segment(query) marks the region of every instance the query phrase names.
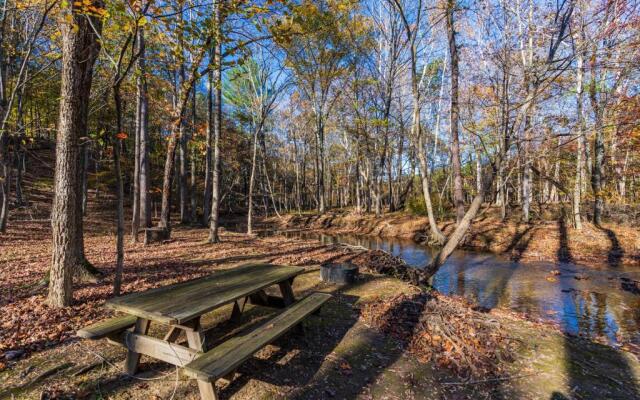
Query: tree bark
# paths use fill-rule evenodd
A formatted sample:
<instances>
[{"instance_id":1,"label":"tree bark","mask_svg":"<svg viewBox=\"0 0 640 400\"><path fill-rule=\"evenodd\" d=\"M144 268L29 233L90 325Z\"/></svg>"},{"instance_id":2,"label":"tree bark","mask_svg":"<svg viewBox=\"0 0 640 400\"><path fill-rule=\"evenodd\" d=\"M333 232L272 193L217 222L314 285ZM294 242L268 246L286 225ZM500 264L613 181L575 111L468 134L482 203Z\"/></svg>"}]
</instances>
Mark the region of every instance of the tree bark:
<instances>
[{"instance_id":1,"label":"tree bark","mask_svg":"<svg viewBox=\"0 0 640 400\"><path fill-rule=\"evenodd\" d=\"M220 0L217 0L215 6L216 31L215 52L215 60L217 61L214 71L215 99L214 109L215 107L214 118L213 167L212 194L212 202L209 234L208 243L216 243L220 241L219 234L220 183L221 178L220 175L220 139L222 128L222 90L221 86L222 82L222 61L221 56L222 52L221 35L221 7Z\"/></svg>"},{"instance_id":2,"label":"tree bark","mask_svg":"<svg viewBox=\"0 0 640 400\"><path fill-rule=\"evenodd\" d=\"M87 132L87 115L94 63L101 47L97 36L89 22L100 32L102 19L87 15L83 15L73 2L61 6L61 13L69 20L61 19L60 28L62 35L62 57L61 88L54 182L54 196L52 208L52 260L48 300L53 307L65 307L72 303L72 277L74 270L84 262L82 217L78 196L80 192L78 139ZM95 1L94 6L101 7L103 3Z\"/></svg>"},{"instance_id":3,"label":"tree bark","mask_svg":"<svg viewBox=\"0 0 640 400\"><path fill-rule=\"evenodd\" d=\"M178 178L179 192L179 196L180 224L186 224L190 222L189 205L188 176L189 170L188 166L189 162L188 158L188 144L189 138L186 129L185 123L183 121L180 125L179 157L179 174Z\"/></svg>"},{"instance_id":4,"label":"tree bark","mask_svg":"<svg viewBox=\"0 0 640 400\"><path fill-rule=\"evenodd\" d=\"M132 204L132 213L131 236L132 243L138 242L138 234L140 223L140 157L141 159L140 150L141 140L140 136L142 123L141 118L142 97L141 90L141 78L138 77L136 86L137 86L136 108L134 140L134 162Z\"/></svg>"},{"instance_id":5,"label":"tree bark","mask_svg":"<svg viewBox=\"0 0 640 400\"><path fill-rule=\"evenodd\" d=\"M574 228L578 230L582 229L581 213L580 209L582 190L583 168L583 157L585 141L585 126L583 114L583 90L584 86L583 82L584 72L584 52L580 50L577 58L576 81L576 109L578 134L576 160L576 171L572 203Z\"/></svg>"},{"instance_id":6,"label":"tree bark","mask_svg":"<svg viewBox=\"0 0 640 400\"><path fill-rule=\"evenodd\" d=\"M252 230L253 208L253 194L255 183L255 176L257 159L258 139L258 129L255 130L253 138L252 160L250 178L249 182L248 201L247 208L248 206L247 219L247 234L250 235L254 232Z\"/></svg>"},{"instance_id":7,"label":"tree bark","mask_svg":"<svg viewBox=\"0 0 640 400\"><path fill-rule=\"evenodd\" d=\"M207 131L206 144L205 167L205 177L203 205L203 225L208 226L210 222L210 218L212 195L212 144L214 135L213 104L213 89L214 85L213 70L208 72L208 82L209 82L207 94L208 101L207 110ZM213 64L214 60L215 52L212 51L210 56Z\"/></svg>"},{"instance_id":8,"label":"tree bark","mask_svg":"<svg viewBox=\"0 0 640 400\"><path fill-rule=\"evenodd\" d=\"M594 136L593 159L593 163L591 179L591 183L594 197L593 216L593 221L595 225L600 226L602 222L602 216L604 207L603 186L604 146L603 117L603 108L598 98L597 89L596 54L595 48L591 63L592 72L593 76L590 81L589 90L590 101L594 112Z\"/></svg>"},{"instance_id":9,"label":"tree bark","mask_svg":"<svg viewBox=\"0 0 640 400\"><path fill-rule=\"evenodd\" d=\"M124 186L121 168L121 141L116 135L116 140L113 141L114 167L114 173L116 180L116 199L117 203L116 228L116 267L113 288L113 292L115 296L119 296L121 289L122 274L124 262ZM123 132L122 111L122 101L120 91L120 82L113 88L116 116L116 129L117 133Z\"/></svg>"},{"instance_id":10,"label":"tree bark","mask_svg":"<svg viewBox=\"0 0 640 400\"><path fill-rule=\"evenodd\" d=\"M454 23L454 16L455 0L448 0L446 12L446 20L448 39L450 57L451 75L450 112L450 129L452 141L452 148L451 146L454 190L454 202L456 213L456 219L459 224L465 214L464 207L464 200L460 153L459 134L459 114L458 91L459 72L458 59L458 52L456 42L456 35Z\"/></svg>"},{"instance_id":11,"label":"tree bark","mask_svg":"<svg viewBox=\"0 0 640 400\"><path fill-rule=\"evenodd\" d=\"M145 51L146 53L144 28L139 26L138 37L138 42L140 50L138 61L138 67L139 71L138 84L140 106L139 111L140 128L139 129L140 151L139 168L139 201L140 207L139 218L144 228L150 228L152 224L151 211L150 187L151 183L150 156L150 148L148 126L148 107Z\"/></svg>"}]
</instances>

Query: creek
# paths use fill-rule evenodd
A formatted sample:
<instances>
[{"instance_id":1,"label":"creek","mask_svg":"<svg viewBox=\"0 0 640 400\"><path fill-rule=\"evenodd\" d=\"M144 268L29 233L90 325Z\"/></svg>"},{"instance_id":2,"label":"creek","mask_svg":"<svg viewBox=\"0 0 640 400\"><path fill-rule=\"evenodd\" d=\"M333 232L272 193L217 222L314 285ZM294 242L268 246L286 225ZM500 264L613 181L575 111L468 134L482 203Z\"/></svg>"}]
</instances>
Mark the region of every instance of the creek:
<instances>
[{"instance_id":1,"label":"creek","mask_svg":"<svg viewBox=\"0 0 640 400\"><path fill-rule=\"evenodd\" d=\"M640 295L633 292L634 281L640 281L640 268L603 266L593 267L570 263L530 262L515 262L505 257L493 254L461 250L456 250L432 279L432 286L442 294L462 296L477 305L479 309L488 311L497 307L509 309L524 314L527 318L552 321L567 333L593 338L597 337L615 346L625 342L640 345ZM374 250L382 250L404 260L408 265L419 268L427 264L435 253L436 249L408 240L345 234L329 234L306 231L278 232L288 237L317 240L324 244L346 244Z\"/></svg>"}]
</instances>

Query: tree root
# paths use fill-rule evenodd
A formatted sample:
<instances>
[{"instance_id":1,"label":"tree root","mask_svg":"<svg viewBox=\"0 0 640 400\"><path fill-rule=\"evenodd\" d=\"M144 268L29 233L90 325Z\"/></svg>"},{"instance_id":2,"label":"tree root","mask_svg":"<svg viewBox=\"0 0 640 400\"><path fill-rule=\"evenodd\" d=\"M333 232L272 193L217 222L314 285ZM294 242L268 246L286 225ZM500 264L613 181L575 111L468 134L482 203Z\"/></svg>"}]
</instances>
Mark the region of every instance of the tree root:
<instances>
[{"instance_id":1,"label":"tree root","mask_svg":"<svg viewBox=\"0 0 640 400\"><path fill-rule=\"evenodd\" d=\"M88 260L84 259L74 270L74 279L82 283L98 283L100 278L103 276L103 273L99 270L92 264ZM48 287L50 280L50 271L48 270L45 274L34 286L40 288L44 287Z\"/></svg>"}]
</instances>

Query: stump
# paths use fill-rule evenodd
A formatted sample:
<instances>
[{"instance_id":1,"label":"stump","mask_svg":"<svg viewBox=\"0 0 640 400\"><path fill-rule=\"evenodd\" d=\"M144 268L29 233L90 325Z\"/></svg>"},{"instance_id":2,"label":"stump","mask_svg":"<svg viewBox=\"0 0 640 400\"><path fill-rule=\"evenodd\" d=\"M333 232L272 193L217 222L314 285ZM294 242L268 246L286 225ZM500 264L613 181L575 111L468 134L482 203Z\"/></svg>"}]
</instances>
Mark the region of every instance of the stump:
<instances>
[{"instance_id":1,"label":"stump","mask_svg":"<svg viewBox=\"0 0 640 400\"><path fill-rule=\"evenodd\" d=\"M355 282L359 272L357 266L351 263L329 263L327 264L323 264L320 269L320 276L323 281L338 284L350 284Z\"/></svg>"},{"instance_id":2,"label":"stump","mask_svg":"<svg viewBox=\"0 0 640 400\"><path fill-rule=\"evenodd\" d=\"M152 228L148 228L144 229L145 235L144 244L147 245L152 243L159 242L170 239L170 229L163 227L154 227Z\"/></svg>"}]
</instances>

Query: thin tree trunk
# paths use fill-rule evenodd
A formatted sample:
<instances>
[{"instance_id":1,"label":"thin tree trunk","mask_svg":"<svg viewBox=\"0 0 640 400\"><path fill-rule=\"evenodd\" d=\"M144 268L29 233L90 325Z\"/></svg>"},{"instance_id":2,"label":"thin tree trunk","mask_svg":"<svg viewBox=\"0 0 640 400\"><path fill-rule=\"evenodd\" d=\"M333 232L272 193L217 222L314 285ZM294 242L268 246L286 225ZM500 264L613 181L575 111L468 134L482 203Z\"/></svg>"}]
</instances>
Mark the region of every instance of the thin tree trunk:
<instances>
[{"instance_id":1,"label":"thin tree trunk","mask_svg":"<svg viewBox=\"0 0 640 400\"><path fill-rule=\"evenodd\" d=\"M142 122L141 117L142 98L141 89L141 78L138 76L137 83L137 96L134 139L134 159L132 211L131 239L134 243L138 241L138 234L140 223L140 147L141 141L140 134Z\"/></svg>"},{"instance_id":2,"label":"thin tree trunk","mask_svg":"<svg viewBox=\"0 0 640 400\"><path fill-rule=\"evenodd\" d=\"M477 147L475 151L476 158L475 156L476 172L476 194L483 190L482 174L482 170L481 153L480 151Z\"/></svg>"},{"instance_id":3,"label":"thin tree trunk","mask_svg":"<svg viewBox=\"0 0 640 400\"><path fill-rule=\"evenodd\" d=\"M247 234L250 235L253 233L252 228L253 204L253 194L255 183L255 177L257 157L258 141L258 135L259 137L258 129L255 129L253 137L252 162L249 184L248 201L247 208L248 206L247 219Z\"/></svg>"},{"instance_id":4,"label":"thin tree trunk","mask_svg":"<svg viewBox=\"0 0 640 400\"><path fill-rule=\"evenodd\" d=\"M416 146L416 150L419 163L419 168L422 186L422 190L428 217L431 237L434 242L438 244L443 244L446 239L445 237L438 227L433 210L431 198L429 177L428 174L429 168L425 153L424 152L424 148L422 135L419 133L420 137L417 139L418 145ZM420 130L420 127L416 128Z\"/></svg>"},{"instance_id":5,"label":"thin tree trunk","mask_svg":"<svg viewBox=\"0 0 640 400\"><path fill-rule=\"evenodd\" d=\"M116 227L116 267L113 288L113 292L115 296L119 296L121 290L122 274L124 263L124 185L121 170L121 144L120 140L113 140L114 160L114 172L116 179L117 220ZM118 83L114 88L114 96L116 116L116 131L119 133L123 131L122 112L122 101L120 91L120 84Z\"/></svg>"},{"instance_id":6,"label":"thin tree trunk","mask_svg":"<svg viewBox=\"0 0 640 400\"><path fill-rule=\"evenodd\" d=\"M581 202L583 181L583 157L585 141L585 126L583 114L583 90L584 86L583 82L584 72L584 53L580 49L577 59L576 82L576 111L578 123L578 134L576 158L576 170L573 194L573 216L574 228L578 230L582 230L581 213L580 208Z\"/></svg>"},{"instance_id":7,"label":"thin tree trunk","mask_svg":"<svg viewBox=\"0 0 640 400\"><path fill-rule=\"evenodd\" d=\"M183 122L180 127L179 158L179 174L178 178L179 194L179 199L180 223L185 224L189 222L190 215L188 209L189 204L188 181L188 143L189 139L186 131L186 127Z\"/></svg>"},{"instance_id":8,"label":"thin tree trunk","mask_svg":"<svg viewBox=\"0 0 640 400\"><path fill-rule=\"evenodd\" d=\"M317 152L317 186L318 208L318 212L321 214L325 212L326 208L325 204L326 200L325 197L325 181L324 179L325 167L324 135L324 124L321 116L316 116L316 122Z\"/></svg>"},{"instance_id":9,"label":"thin tree trunk","mask_svg":"<svg viewBox=\"0 0 640 400\"><path fill-rule=\"evenodd\" d=\"M83 216L87 214L88 198L88 179L89 157L89 143L84 142L81 147L81 157L82 163L81 167L82 203L82 208L81 208Z\"/></svg>"},{"instance_id":10,"label":"thin tree trunk","mask_svg":"<svg viewBox=\"0 0 640 400\"><path fill-rule=\"evenodd\" d=\"M214 72L215 98L214 129L213 158L212 203L208 243L216 243L220 241L219 234L220 183L221 179L220 165L221 161L220 148L220 139L222 131L222 61L221 56L222 52L221 35L221 7L220 0L217 0L215 7L215 17L217 25L216 29L215 58L217 61Z\"/></svg>"},{"instance_id":11,"label":"thin tree trunk","mask_svg":"<svg viewBox=\"0 0 640 400\"><path fill-rule=\"evenodd\" d=\"M595 68L596 68L595 54L592 60L592 72L593 76L590 83L589 90L590 101L594 112L594 137L593 160L593 165L592 169L591 182L594 198L593 214L594 224L598 226L602 224L602 216L604 207L603 188L604 145L603 120L603 108L597 96L597 80Z\"/></svg>"},{"instance_id":12,"label":"thin tree trunk","mask_svg":"<svg viewBox=\"0 0 640 400\"><path fill-rule=\"evenodd\" d=\"M456 213L456 219L459 224L465 214L464 207L464 199L461 166L459 136L458 130L459 125L458 83L459 77L458 52L456 42L456 35L453 16L456 0L448 0L446 20L448 39L450 57L451 75L450 116L450 128L452 140L452 148L451 146L453 176L454 202Z\"/></svg>"},{"instance_id":13,"label":"thin tree trunk","mask_svg":"<svg viewBox=\"0 0 640 400\"><path fill-rule=\"evenodd\" d=\"M139 199L140 219L144 228L150 228L152 223L150 190L151 182L150 157L150 152L151 146L149 141L148 124L148 107L145 50L145 36L143 27L139 27L138 36L138 41L140 52L138 62L139 74L139 78L138 94L140 103L139 114L140 123L139 134L140 145L139 154Z\"/></svg>"},{"instance_id":14,"label":"thin tree trunk","mask_svg":"<svg viewBox=\"0 0 640 400\"><path fill-rule=\"evenodd\" d=\"M210 218L212 194L212 145L214 133L213 108L213 88L215 84L213 77L213 70L208 72L208 76L207 107L207 132L206 143L205 166L205 177L203 201L203 225L207 226L210 222ZM210 57L214 59L215 52L212 50Z\"/></svg>"}]
</instances>

